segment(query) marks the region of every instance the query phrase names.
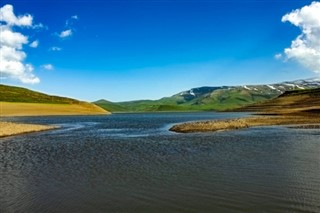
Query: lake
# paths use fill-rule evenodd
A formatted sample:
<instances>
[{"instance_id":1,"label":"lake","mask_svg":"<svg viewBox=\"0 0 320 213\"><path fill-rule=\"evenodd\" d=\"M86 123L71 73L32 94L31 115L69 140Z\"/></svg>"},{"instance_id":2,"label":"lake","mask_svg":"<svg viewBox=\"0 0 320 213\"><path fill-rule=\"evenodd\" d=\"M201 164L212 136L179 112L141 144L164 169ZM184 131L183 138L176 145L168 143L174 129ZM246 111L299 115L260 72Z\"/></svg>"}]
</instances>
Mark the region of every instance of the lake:
<instances>
[{"instance_id":1,"label":"lake","mask_svg":"<svg viewBox=\"0 0 320 213\"><path fill-rule=\"evenodd\" d=\"M182 134L174 133L167 131L173 124L198 120L233 118L247 115L239 113L159 113L157 114L115 114L108 116L67 116L6 118L6 120L21 122L59 125L61 128L56 130L4 138L0 139L0 172L1 176L0 203L0 212L78 212L289 212L320 212L320 129L294 129L283 127L263 127L223 132Z\"/></svg>"}]
</instances>

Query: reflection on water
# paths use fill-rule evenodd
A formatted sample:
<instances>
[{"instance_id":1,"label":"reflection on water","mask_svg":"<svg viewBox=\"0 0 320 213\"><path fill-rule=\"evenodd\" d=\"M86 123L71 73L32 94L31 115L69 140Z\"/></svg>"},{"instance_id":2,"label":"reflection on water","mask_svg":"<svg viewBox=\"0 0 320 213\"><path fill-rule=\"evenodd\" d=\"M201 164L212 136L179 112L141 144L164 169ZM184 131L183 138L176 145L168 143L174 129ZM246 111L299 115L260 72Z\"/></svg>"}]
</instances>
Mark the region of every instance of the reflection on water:
<instances>
[{"instance_id":1,"label":"reflection on water","mask_svg":"<svg viewBox=\"0 0 320 213\"><path fill-rule=\"evenodd\" d=\"M300 130L281 127L266 127L224 132L200 134L177 134L166 131L172 124L191 120L218 119L235 116L240 114L193 113L187 114L175 114L123 114L108 116L51 117L31 118L17 118L13 119L33 123L46 123L59 125L63 128L57 130L0 139L0 165L1 171L0 212L320 212L320 151L319 130Z\"/></svg>"}]
</instances>

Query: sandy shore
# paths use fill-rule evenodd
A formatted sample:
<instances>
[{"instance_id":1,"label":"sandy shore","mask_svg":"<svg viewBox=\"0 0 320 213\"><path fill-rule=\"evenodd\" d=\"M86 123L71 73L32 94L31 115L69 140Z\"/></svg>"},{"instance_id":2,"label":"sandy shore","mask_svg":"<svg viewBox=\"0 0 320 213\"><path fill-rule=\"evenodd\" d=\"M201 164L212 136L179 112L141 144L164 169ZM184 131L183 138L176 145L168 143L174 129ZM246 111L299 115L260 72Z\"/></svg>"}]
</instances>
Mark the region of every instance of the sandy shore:
<instances>
[{"instance_id":1,"label":"sandy shore","mask_svg":"<svg viewBox=\"0 0 320 213\"><path fill-rule=\"evenodd\" d=\"M55 126L42 125L28 124L24 124L9 122L1 122L0 120L0 137L10 136L15 135L26 133L36 132L54 129L59 128Z\"/></svg>"},{"instance_id":2,"label":"sandy shore","mask_svg":"<svg viewBox=\"0 0 320 213\"><path fill-rule=\"evenodd\" d=\"M258 126L284 125L300 125L299 128L306 128L310 127L315 128L320 127L320 115L309 114L311 115L290 115L268 116L256 116L244 118L221 120L198 122L187 123L175 125L169 130L171 131L183 133L200 132L210 132L226 130L246 128Z\"/></svg>"},{"instance_id":3,"label":"sandy shore","mask_svg":"<svg viewBox=\"0 0 320 213\"><path fill-rule=\"evenodd\" d=\"M19 116L42 116L65 115L99 115L110 114L110 113L99 107L95 105L83 102L76 104L52 104L30 103L18 103L4 102L0 102L0 117ZM4 122L0 121L0 137L10 136L20 134L48 130L58 128L54 126L42 125L24 124L8 122Z\"/></svg>"}]
</instances>

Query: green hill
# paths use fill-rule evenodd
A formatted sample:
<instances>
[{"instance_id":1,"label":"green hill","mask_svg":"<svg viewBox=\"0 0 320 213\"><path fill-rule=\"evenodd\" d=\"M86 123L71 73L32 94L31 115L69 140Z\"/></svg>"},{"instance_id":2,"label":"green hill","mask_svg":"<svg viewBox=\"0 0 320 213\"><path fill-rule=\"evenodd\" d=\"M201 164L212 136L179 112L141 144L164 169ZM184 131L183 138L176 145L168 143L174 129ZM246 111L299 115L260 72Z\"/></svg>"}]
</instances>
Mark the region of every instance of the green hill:
<instances>
[{"instance_id":1,"label":"green hill","mask_svg":"<svg viewBox=\"0 0 320 213\"><path fill-rule=\"evenodd\" d=\"M102 108L94 104L69 98L49 95L42 93L19 87L9 86L0 84L0 94L1 112L1 116L28 116L51 115L87 115L108 114L109 112Z\"/></svg>"},{"instance_id":2,"label":"green hill","mask_svg":"<svg viewBox=\"0 0 320 213\"><path fill-rule=\"evenodd\" d=\"M79 103L79 101L77 100L64 97L54 96L49 95L24 88L20 87L10 86L0 84L0 101L3 102L10 102L31 103L44 103L65 104L70 104Z\"/></svg>"}]
</instances>

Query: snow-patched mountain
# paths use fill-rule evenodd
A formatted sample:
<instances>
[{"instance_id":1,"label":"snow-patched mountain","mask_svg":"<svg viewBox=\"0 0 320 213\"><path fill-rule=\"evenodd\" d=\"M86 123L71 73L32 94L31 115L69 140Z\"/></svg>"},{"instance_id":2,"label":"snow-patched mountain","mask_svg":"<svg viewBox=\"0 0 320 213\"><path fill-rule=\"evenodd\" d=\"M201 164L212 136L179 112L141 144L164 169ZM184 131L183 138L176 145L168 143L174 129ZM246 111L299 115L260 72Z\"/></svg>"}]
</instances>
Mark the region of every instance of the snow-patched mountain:
<instances>
[{"instance_id":1,"label":"snow-patched mountain","mask_svg":"<svg viewBox=\"0 0 320 213\"><path fill-rule=\"evenodd\" d=\"M275 98L287 91L320 88L320 78L315 78L303 80L291 81L274 84L256 85L225 86L211 87L210 86L194 88L186 91L180 92L170 97L166 97L161 99L152 101L150 100L144 100L128 102L111 103L103 100L96 102L96 104L108 110L121 111L141 112L152 111L190 111L213 110L225 110L232 109L268 100Z\"/></svg>"},{"instance_id":2,"label":"snow-patched mountain","mask_svg":"<svg viewBox=\"0 0 320 213\"><path fill-rule=\"evenodd\" d=\"M195 88L185 91L181 92L174 96L183 96L185 100L190 100L206 95L213 93L214 91L221 90L235 90L239 91L244 90L251 91L252 93L261 94L272 94L279 95L285 92L286 91L304 89L308 89L319 88L320 86L320 78L313 78L311 79L291 81L288 81L280 83L273 84L257 85L249 85L233 86L211 87L203 87Z\"/></svg>"}]
</instances>

